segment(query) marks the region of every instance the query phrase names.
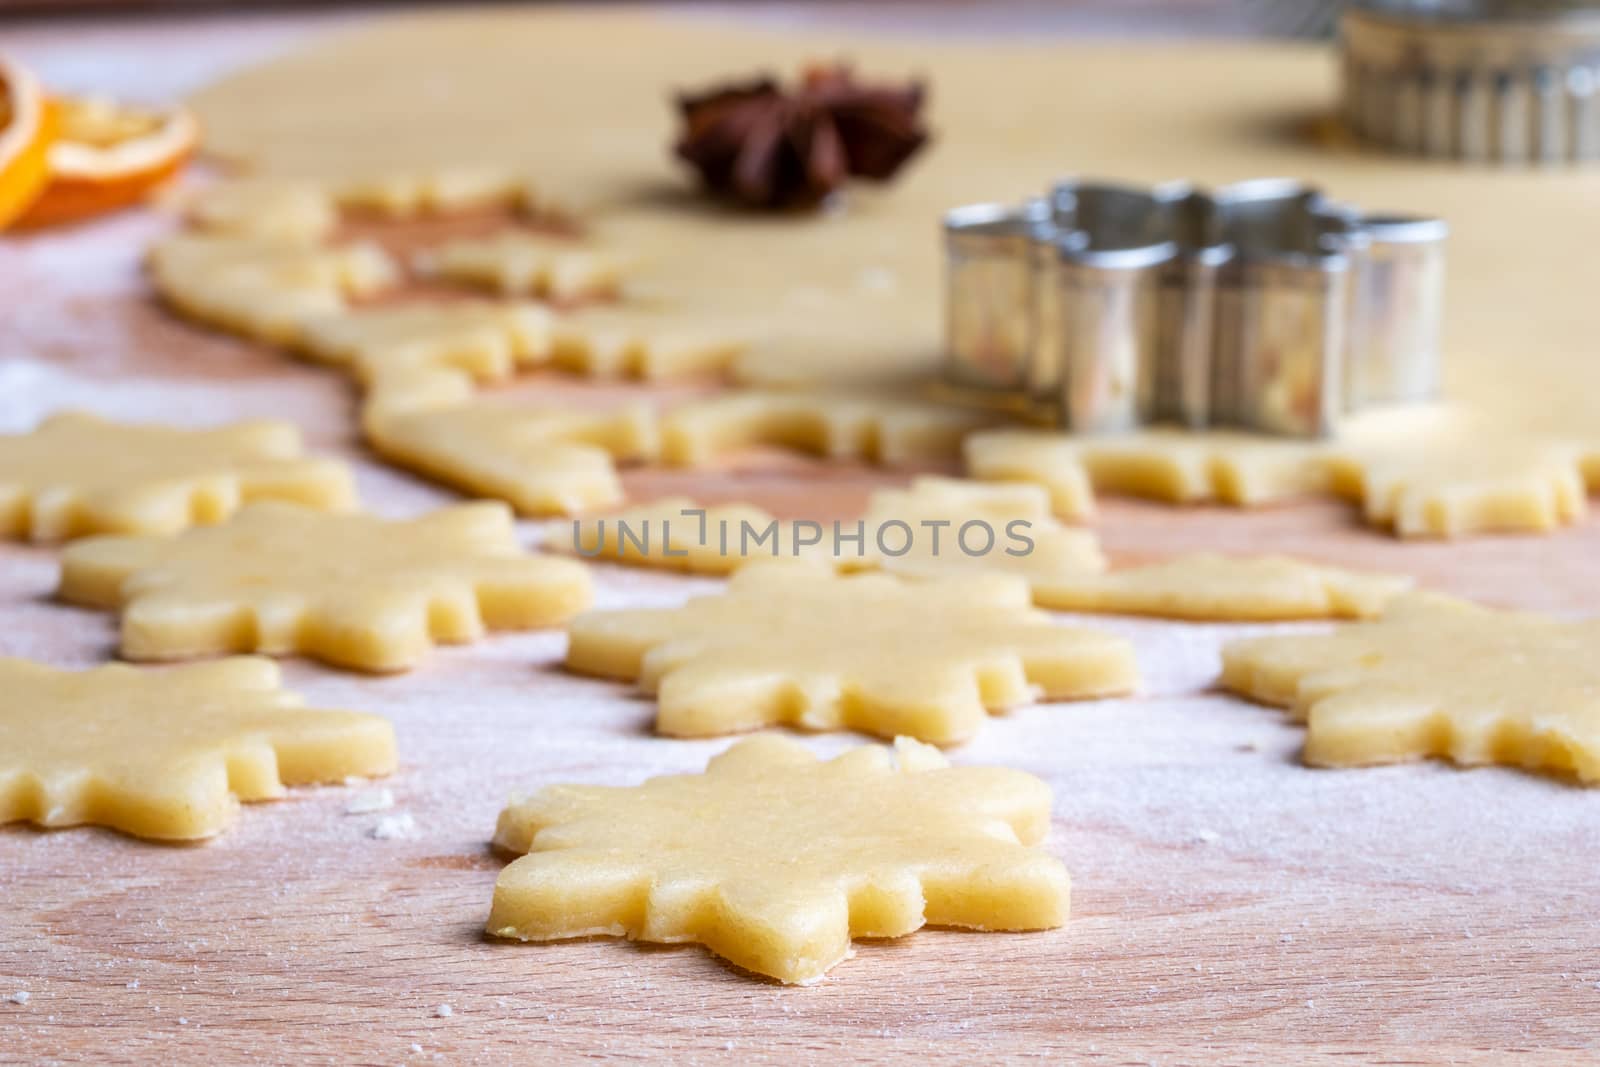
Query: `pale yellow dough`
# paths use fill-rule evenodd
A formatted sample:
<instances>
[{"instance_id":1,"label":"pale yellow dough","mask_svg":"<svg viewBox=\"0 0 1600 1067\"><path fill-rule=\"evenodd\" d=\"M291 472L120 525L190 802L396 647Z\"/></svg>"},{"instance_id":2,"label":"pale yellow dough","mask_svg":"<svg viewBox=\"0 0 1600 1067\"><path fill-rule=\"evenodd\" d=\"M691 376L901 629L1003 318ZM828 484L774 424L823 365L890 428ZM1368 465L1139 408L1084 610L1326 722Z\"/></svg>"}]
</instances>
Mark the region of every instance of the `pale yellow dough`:
<instances>
[{"instance_id":1,"label":"pale yellow dough","mask_svg":"<svg viewBox=\"0 0 1600 1067\"><path fill-rule=\"evenodd\" d=\"M548 365L593 377L634 377L657 380L722 370L746 343L737 331L709 323L698 324L653 311L596 308L560 314L528 301L421 301L387 307L338 311L304 318L291 346L301 355L347 370L369 389L380 390L397 377L413 377L418 371L453 371L476 385L506 380L519 369Z\"/></svg>"},{"instance_id":2,"label":"pale yellow dough","mask_svg":"<svg viewBox=\"0 0 1600 1067\"><path fill-rule=\"evenodd\" d=\"M473 400L479 384L472 372L445 365L424 362L419 364L397 363L389 366L367 382L359 407L358 419L366 441L371 446L373 429L380 421L402 415L461 406Z\"/></svg>"},{"instance_id":3,"label":"pale yellow dough","mask_svg":"<svg viewBox=\"0 0 1600 1067\"><path fill-rule=\"evenodd\" d=\"M1482 532L1544 532L1579 520L1586 511L1586 482L1600 486L1600 465L1590 453L1566 444L1492 435L1474 444L1459 440L1397 443L1351 450L1324 443L1275 440L1222 432L1202 433L1156 430L1121 436L1094 437L1025 430L1003 430L973 434L964 444L968 471L977 478L1038 483L1050 490L1056 513L1072 519L1093 515L1095 491L1143 496L1175 503L1215 502L1244 507L1329 491L1361 504L1366 521L1404 537L1453 537Z\"/></svg>"},{"instance_id":4,"label":"pale yellow dough","mask_svg":"<svg viewBox=\"0 0 1600 1067\"><path fill-rule=\"evenodd\" d=\"M151 246L146 260L158 283L228 285L320 289L342 294L365 295L374 292L395 280L394 263L374 245L366 243L330 246L303 239L228 234L184 233L165 238Z\"/></svg>"},{"instance_id":5,"label":"pale yellow dough","mask_svg":"<svg viewBox=\"0 0 1600 1067\"><path fill-rule=\"evenodd\" d=\"M1081 521L1093 518L1096 512L1094 489L1082 458L1068 440L1055 434L1029 430L994 430L970 435L963 444L963 455L967 471L975 478L1001 482L1030 483L1043 487L1048 493L1054 514L1069 520Z\"/></svg>"},{"instance_id":6,"label":"pale yellow dough","mask_svg":"<svg viewBox=\"0 0 1600 1067\"><path fill-rule=\"evenodd\" d=\"M1064 574L1051 583L1035 583L1035 602L1042 606L1069 611L1135 614L1194 620L1262 621L1325 618L1366 618L1380 614L1388 602L1411 587L1411 579L1403 576L1358 572L1279 556L1232 557L1199 552L1158 563L1099 573L1083 571Z\"/></svg>"},{"instance_id":7,"label":"pale yellow dough","mask_svg":"<svg viewBox=\"0 0 1600 1067\"><path fill-rule=\"evenodd\" d=\"M346 370L369 388L381 388L389 378L429 370L455 370L478 384L508 379L519 364L548 360L552 345L552 315L547 309L524 302L465 301L461 302L413 302L395 306L341 311L305 321L294 348L301 355Z\"/></svg>"},{"instance_id":8,"label":"pale yellow dough","mask_svg":"<svg viewBox=\"0 0 1600 1067\"><path fill-rule=\"evenodd\" d=\"M1093 161L1095 173L1138 184L1182 178L1207 186L1267 175L1307 175L1337 200L1373 210L1438 214L1451 223L1442 342L1445 399L1479 419L1484 440L1594 438L1600 305L1583 285L1556 285L1537 264L1583 263L1600 241L1592 175L1583 168L1452 168L1310 135L1297 117L1327 115L1335 105L1327 49L1295 43L1123 44L979 40L926 34L913 37L727 25L613 8L574 10L523 7L448 11L391 19L229 77L194 100L213 151L269 172L339 182L361 172L434 173L464 164L515 171L560 188L584 190L609 243L672 269L663 282L682 307L769 321L773 335L742 356L734 372L742 381L849 390L863 382L910 381L937 375L943 264L934 224L956 204L1032 196L1063 171L1061 139L1039 131L1070 131L1073 158ZM734 67L785 74L837 54L884 78L932 71L927 114L938 141L885 187L856 183L832 209L804 215L722 211L695 193L693 176L667 150L677 118L662 101ZM1396 411L1406 448L1436 445L1426 411ZM1363 426L1351 426L1338 447L1369 445ZM1228 496L1201 474L1190 496ZM609 62L593 63L594 41L605 40ZM1301 491L1292 462L1289 486L1267 492ZM473 122L461 122L463 101L472 101ZM1062 499L1058 514L1082 515Z\"/></svg>"},{"instance_id":9,"label":"pale yellow dough","mask_svg":"<svg viewBox=\"0 0 1600 1067\"><path fill-rule=\"evenodd\" d=\"M1071 519L1086 518L1094 513L1092 490L1148 497L1172 503L1218 502L1238 506L1254 506L1325 490L1328 483L1321 444L1223 432L1191 432L1158 429L1123 435L1089 436L1025 430L1006 430L974 435L967 440L964 451L969 473L979 479L1035 482L1049 488L1058 515Z\"/></svg>"},{"instance_id":10,"label":"pale yellow dough","mask_svg":"<svg viewBox=\"0 0 1600 1067\"><path fill-rule=\"evenodd\" d=\"M907 489L875 492L862 519L824 522L782 521L750 504L697 505L688 498L671 497L610 514L548 525L545 546L553 550L638 566L725 576L749 563L782 559L801 559L851 570L880 569L908 577L941 577L959 573L1010 572L1042 584L1061 574L1105 567L1096 539L1090 531L1066 528L1050 514L1047 495L1037 486L972 483L956 479L920 477ZM961 551L961 526L976 519L979 524L965 540L974 555ZM1025 556L1006 555L1008 546L1021 553L1025 545L1016 537L1030 538L1034 546ZM994 544L985 551L984 526L994 531ZM1008 534L1013 522L1022 526Z\"/></svg>"},{"instance_id":11,"label":"pale yellow dough","mask_svg":"<svg viewBox=\"0 0 1600 1067\"><path fill-rule=\"evenodd\" d=\"M1252 699L1285 707L1308 727L1303 758L1314 765L1345 766L1391 763L1425 757L1442 757L1464 765L1498 763L1557 773L1591 784L1600 779L1600 621L1566 622L1533 615L1499 611L1436 595L1412 594L1395 600L1380 619L1347 625L1329 634L1269 636L1235 642L1224 648L1223 686Z\"/></svg>"},{"instance_id":12,"label":"pale yellow dough","mask_svg":"<svg viewBox=\"0 0 1600 1067\"><path fill-rule=\"evenodd\" d=\"M614 252L566 239L508 231L486 238L456 240L417 255L415 263L425 273L455 283L492 290L506 295L547 298L564 303L618 295L629 266L626 258Z\"/></svg>"},{"instance_id":13,"label":"pale yellow dough","mask_svg":"<svg viewBox=\"0 0 1600 1067\"><path fill-rule=\"evenodd\" d=\"M354 481L342 462L305 457L299 432L292 424L267 420L238 423L213 429L187 429L117 423L79 412L52 416L31 433L0 436L0 536L55 541L97 533L161 534L224 520L245 501L275 499L326 509L346 509L355 503Z\"/></svg>"},{"instance_id":14,"label":"pale yellow dough","mask_svg":"<svg viewBox=\"0 0 1600 1067\"><path fill-rule=\"evenodd\" d=\"M354 166L324 185L341 207L397 218L491 206L515 206L525 201L524 180L516 173L498 166L470 166L453 161L419 170L408 170L385 166Z\"/></svg>"},{"instance_id":15,"label":"pale yellow dough","mask_svg":"<svg viewBox=\"0 0 1600 1067\"><path fill-rule=\"evenodd\" d=\"M792 70L839 49L829 36L733 29L618 12L472 11L399 19L232 77L197 100L213 149L271 173L319 180L335 191L364 183L400 189L384 198L407 212L430 198L414 191L434 182L531 202L508 178L581 191L606 244L666 265L657 295L692 323L709 313L762 326L727 369L740 382L845 392L892 384L894 397L909 398L939 374L942 261L929 223L955 204L1032 194L1061 170L1057 144L1016 131L1071 128L1078 150L1124 181L1171 180L1174 159L1184 160L1182 177L1210 185L1271 173L1311 174L1340 201L1442 215L1453 223L1444 332L1444 396L1478 423L1477 437L1507 458L1525 441L1592 438L1595 415L1591 341L1600 332L1599 307L1578 288L1546 285L1538 271L1506 272L1506 262L1579 261L1600 237L1585 207L1593 193L1584 175L1532 170L1518 174L1457 172L1443 187L1417 161L1354 151L1293 132L1292 124L1243 121L1265 105L1285 115L1323 113L1331 103L1324 56L1302 49L1159 49L1145 57L1063 44L1042 48L932 41L852 40L848 52L863 69L939 72L929 118L940 140L886 188L853 187L836 209L803 216L720 211L690 193L691 180L665 150L675 117L660 102L674 88L698 84L731 53L745 57L751 69ZM971 443L972 474L985 479L1037 480L1051 489L1059 516L1078 519L1092 513L1091 487L1179 501L1255 504L1328 489L1320 445L1227 435L1155 435L1055 450ZM1573 520L1583 507L1569 474L1502 458L1463 472L1426 410L1397 411L1405 489L1362 425L1353 425L1333 447L1375 456L1365 508L1373 521L1406 536L1470 533L1474 528L1544 530ZM669 432L668 454L687 464L707 462L706 439L741 416L722 410L702 434ZM527 77L530 54L571 93L504 97L503 86ZM1115 92L1148 63L1169 72L1160 85ZM814 426L791 431L811 449L850 435ZM616 62L599 69L587 60L591 41L604 38ZM459 122L461 101L474 101L473 123ZM762 435L729 431L735 442ZM425 87L411 72L429 69Z\"/></svg>"},{"instance_id":16,"label":"pale yellow dough","mask_svg":"<svg viewBox=\"0 0 1600 1067\"><path fill-rule=\"evenodd\" d=\"M656 417L648 406L635 404L609 410L587 411L550 407L505 405L479 399L432 407L423 402L408 411L406 401L392 395L388 406L371 407L363 421L366 440L384 459L466 492L505 500L523 514L537 516L566 514L617 504L623 497L615 463L648 459L658 452ZM428 376L415 384L413 398L439 396L460 382Z\"/></svg>"},{"instance_id":17,"label":"pale yellow dough","mask_svg":"<svg viewBox=\"0 0 1600 1067\"><path fill-rule=\"evenodd\" d=\"M753 391L728 393L679 405L664 416L662 431L663 459L672 466L706 466L725 454L758 445L783 447L831 459L859 459L890 466L957 458L965 435L994 423L995 417L983 412L895 398L842 393Z\"/></svg>"},{"instance_id":18,"label":"pale yellow dough","mask_svg":"<svg viewBox=\"0 0 1600 1067\"><path fill-rule=\"evenodd\" d=\"M551 786L501 812L496 845L525 854L503 870L496 884L487 930L495 936L536 942L604 934L651 942L696 942L741 968L788 983L812 983L851 954L851 938L901 937L927 924L986 930L1034 930L1062 926L1068 915L1071 882L1061 863L1037 845L1050 830L1050 791L1042 781L1020 771L990 767L949 767L940 752L902 737L891 750L865 745L824 763L787 738L763 736L741 742L711 760L705 773L656 777L637 787Z\"/></svg>"},{"instance_id":19,"label":"pale yellow dough","mask_svg":"<svg viewBox=\"0 0 1600 1067\"><path fill-rule=\"evenodd\" d=\"M280 798L285 785L343 781L346 777L385 775L396 769L395 739L388 721L370 714L307 709L296 695L281 689L279 667L263 658L233 658L217 662L153 671L115 664L74 672L14 659L0 659L0 796L0 823L23 821L50 828L95 824L147 838L179 840L205 838L223 831L233 819L239 802Z\"/></svg>"},{"instance_id":20,"label":"pale yellow dough","mask_svg":"<svg viewBox=\"0 0 1600 1067\"><path fill-rule=\"evenodd\" d=\"M1532 445L1525 442L1496 440L1439 451L1416 447L1391 447L1383 451L1336 455L1329 460L1335 487L1344 496L1361 502L1367 520L1406 538L1452 538L1482 532L1545 532L1579 521L1587 511L1585 474L1578 449L1553 444Z\"/></svg>"},{"instance_id":21,"label":"pale yellow dough","mask_svg":"<svg viewBox=\"0 0 1600 1067\"><path fill-rule=\"evenodd\" d=\"M831 526L826 524L822 543L798 546L796 524L777 520L768 512L748 504L697 505L687 497L668 497L611 514L568 521L554 521L547 525L542 548L622 564L699 574L726 575L753 561L797 557L824 562L830 560ZM815 532L805 529L805 541Z\"/></svg>"},{"instance_id":22,"label":"pale yellow dough","mask_svg":"<svg viewBox=\"0 0 1600 1067\"><path fill-rule=\"evenodd\" d=\"M1106 562L1093 532L1065 526L1052 514L1050 493L1036 485L971 482L959 479L926 476L915 479L907 490L882 490L872 495L865 517L868 551L863 564L908 577L937 577L960 573L1010 573L1027 580L1036 605L1050 606L1048 592L1058 583L1103 570ZM846 556L840 561L847 567L856 565L856 559Z\"/></svg>"},{"instance_id":23,"label":"pale yellow dough","mask_svg":"<svg viewBox=\"0 0 1600 1067\"><path fill-rule=\"evenodd\" d=\"M326 246L300 239L189 233L163 239L152 247L146 259L157 291L180 314L207 325L269 343L284 345L296 343L306 321L345 309L348 297L370 295L392 285L398 277L393 262L379 247L366 243Z\"/></svg>"},{"instance_id":24,"label":"pale yellow dough","mask_svg":"<svg viewBox=\"0 0 1600 1067\"><path fill-rule=\"evenodd\" d=\"M328 235L338 222L338 211L332 199L319 183L268 177L242 177L219 181L195 192L186 199L184 216L189 225L198 230L221 234L293 241L317 241Z\"/></svg>"},{"instance_id":25,"label":"pale yellow dough","mask_svg":"<svg viewBox=\"0 0 1600 1067\"><path fill-rule=\"evenodd\" d=\"M460 159L431 162L423 168L387 165L365 159L342 168L337 177L318 183L341 208L399 220L483 208L519 209L530 218L578 217L587 201L585 195L564 193L540 178L528 178L523 172L494 164L479 166L461 164ZM476 99L467 105L480 112L485 102Z\"/></svg>"},{"instance_id":26,"label":"pale yellow dough","mask_svg":"<svg viewBox=\"0 0 1600 1067\"><path fill-rule=\"evenodd\" d=\"M730 366L730 377L746 387L847 391L914 396L930 392L937 378L944 342L937 329L937 317L926 314L926 307L895 314L882 297L856 292L820 301L792 300L777 308L763 308L760 319L763 325L758 344L753 344ZM839 323L851 323L849 339L839 338ZM866 268L861 274L870 278L881 272L881 268Z\"/></svg>"},{"instance_id":27,"label":"pale yellow dough","mask_svg":"<svg viewBox=\"0 0 1600 1067\"><path fill-rule=\"evenodd\" d=\"M1027 704L1039 696L1056 701L1130 693L1137 681L1132 649L1125 640L1099 632L1058 626L1030 606L1028 585L1018 577L990 574L909 583L887 575L837 576L825 567L784 561L747 567L733 576L725 594L692 599L681 607L589 612L570 622L567 668L580 673L637 681L658 698L656 729L670 736L709 736L781 724L816 730L855 729L887 737L906 735L942 745L967 740L993 711Z\"/></svg>"},{"instance_id":28,"label":"pale yellow dough","mask_svg":"<svg viewBox=\"0 0 1600 1067\"><path fill-rule=\"evenodd\" d=\"M480 639L486 631L535 628L559 624L589 604L590 586L585 569L577 562L525 555L518 546L509 509L493 501L449 507L408 521L389 521L362 514L333 515L284 504L252 504L227 523L171 537L103 537L75 543L63 555L59 595L64 601L121 610L121 655L132 660L169 660L231 652L302 653L338 666L375 672L409 669L437 642L458 643Z\"/></svg>"},{"instance_id":29,"label":"pale yellow dough","mask_svg":"<svg viewBox=\"0 0 1600 1067\"><path fill-rule=\"evenodd\" d=\"M749 326L707 313L689 314L662 308L593 306L558 315L553 321L550 361L556 368L595 377L627 377L655 380L720 373L750 345L753 332Z\"/></svg>"}]
</instances>

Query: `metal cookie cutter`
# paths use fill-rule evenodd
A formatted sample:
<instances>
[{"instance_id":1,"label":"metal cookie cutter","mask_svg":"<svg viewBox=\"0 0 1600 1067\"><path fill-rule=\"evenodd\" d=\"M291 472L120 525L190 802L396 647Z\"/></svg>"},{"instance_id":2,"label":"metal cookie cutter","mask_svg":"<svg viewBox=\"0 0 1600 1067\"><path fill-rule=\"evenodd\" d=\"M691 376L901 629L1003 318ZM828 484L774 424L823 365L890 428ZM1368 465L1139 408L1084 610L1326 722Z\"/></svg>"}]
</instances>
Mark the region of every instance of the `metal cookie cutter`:
<instances>
[{"instance_id":1,"label":"metal cookie cutter","mask_svg":"<svg viewBox=\"0 0 1600 1067\"><path fill-rule=\"evenodd\" d=\"M1432 398L1438 387L1437 331L1442 291L1444 224L1437 219L1359 216L1298 182L1270 179L1230 185L1210 194L1179 183L1147 189L1100 183L1064 182L1044 199L1013 207L977 204L946 216L948 378L959 388L1020 403L1074 431L1111 432L1168 421L1192 428L1225 425L1303 437L1330 432L1342 413L1371 405Z\"/></svg>"},{"instance_id":2,"label":"metal cookie cutter","mask_svg":"<svg viewBox=\"0 0 1600 1067\"><path fill-rule=\"evenodd\" d=\"M1006 397L1031 410L1064 405L1072 423L1103 431L1135 425L1154 401L1154 365L1163 346L1161 327L1162 272L1178 263L1180 248L1168 233L1168 205L1149 192L1114 185L1062 183L1048 196L1019 205L983 204L956 209L946 217L948 370L951 384L988 395Z\"/></svg>"},{"instance_id":3,"label":"metal cookie cutter","mask_svg":"<svg viewBox=\"0 0 1600 1067\"><path fill-rule=\"evenodd\" d=\"M1365 0L1348 8L1341 20L1343 63L1343 108L1347 124L1364 137L1402 152L1470 161L1553 163L1600 159L1600 8L1583 0Z\"/></svg>"}]
</instances>

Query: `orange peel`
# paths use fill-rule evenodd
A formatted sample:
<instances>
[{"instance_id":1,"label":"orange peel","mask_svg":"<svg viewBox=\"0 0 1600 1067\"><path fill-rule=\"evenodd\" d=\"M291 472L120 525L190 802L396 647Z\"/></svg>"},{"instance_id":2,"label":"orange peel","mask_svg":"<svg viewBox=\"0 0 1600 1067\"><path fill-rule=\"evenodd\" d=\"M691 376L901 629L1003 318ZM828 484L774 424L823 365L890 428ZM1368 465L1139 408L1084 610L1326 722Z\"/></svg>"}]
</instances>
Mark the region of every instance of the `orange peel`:
<instances>
[{"instance_id":1,"label":"orange peel","mask_svg":"<svg viewBox=\"0 0 1600 1067\"><path fill-rule=\"evenodd\" d=\"M46 98L38 81L27 69L0 56L0 228L4 228L32 205L50 180L50 150L55 140L58 121L56 109Z\"/></svg>"},{"instance_id":2,"label":"orange peel","mask_svg":"<svg viewBox=\"0 0 1600 1067\"><path fill-rule=\"evenodd\" d=\"M179 171L193 153L198 141L198 123L183 107L164 110L128 105L98 97L64 97L53 100L60 132L48 150L49 180L42 192L19 217L18 225L31 228L77 221L138 204L157 186Z\"/></svg>"}]
</instances>

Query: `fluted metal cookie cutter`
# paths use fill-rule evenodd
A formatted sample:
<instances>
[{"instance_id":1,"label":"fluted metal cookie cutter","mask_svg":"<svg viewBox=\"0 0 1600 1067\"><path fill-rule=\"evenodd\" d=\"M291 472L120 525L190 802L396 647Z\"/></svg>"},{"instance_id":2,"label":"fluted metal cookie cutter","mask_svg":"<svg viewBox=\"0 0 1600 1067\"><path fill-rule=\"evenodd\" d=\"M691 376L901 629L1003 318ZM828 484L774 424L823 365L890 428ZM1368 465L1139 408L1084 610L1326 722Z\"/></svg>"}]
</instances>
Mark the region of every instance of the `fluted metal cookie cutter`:
<instances>
[{"instance_id":1,"label":"fluted metal cookie cutter","mask_svg":"<svg viewBox=\"0 0 1600 1067\"><path fill-rule=\"evenodd\" d=\"M1580 0L1366 0L1351 5L1341 17L1343 107L1347 125L1367 139L1403 152L1433 157L1508 163L1554 163L1600 159L1600 7Z\"/></svg>"},{"instance_id":2,"label":"fluted metal cookie cutter","mask_svg":"<svg viewBox=\"0 0 1600 1067\"><path fill-rule=\"evenodd\" d=\"M1438 219L1362 216L1296 181L1269 179L1231 185L1210 193L1177 183L1150 188L1073 181L1058 184L1047 197L1014 206L987 204L958 208L946 217L948 378L956 387L1025 406L1072 430L1107 433L1165 421L1189 427L1228 426L1299 436L1327 434L1343 413L1373 405L1431 398L1437 392L1439 321L1446 226Z\"/></svg>"}]
</instances>

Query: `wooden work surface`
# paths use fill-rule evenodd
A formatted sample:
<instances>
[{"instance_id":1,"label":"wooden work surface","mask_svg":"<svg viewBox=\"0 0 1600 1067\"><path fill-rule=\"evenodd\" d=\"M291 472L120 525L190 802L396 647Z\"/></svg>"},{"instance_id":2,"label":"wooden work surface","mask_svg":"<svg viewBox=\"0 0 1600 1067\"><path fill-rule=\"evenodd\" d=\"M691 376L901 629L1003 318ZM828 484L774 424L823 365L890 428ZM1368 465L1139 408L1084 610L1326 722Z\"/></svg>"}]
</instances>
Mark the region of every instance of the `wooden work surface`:
<instances>
[{"instance_id":1,"label":"wooden work surface","mask_svg":"<svg viewBox=\"0 0 1600 1067\"><path fill-rule=\"evenodd\" d=\"M1056 793L1052 848L1074 875L1073 921L1062 930L1017 936L928 931L891 943L868 943L815 988L784 988L735 972L696 947L665 949L602 941L543 946L495 943L480 932L500 860L485 844L506 796L562 780L626 783L666 770L696 770L726 743L662 740L649 734L651 707L621 687L562 675L560 634L503 637L439 653L413 674L376 680L291 661L288 682L314 705L381 711L396 723L403 757L391 812L346 816L351 789L295 790L286 801L246 808L234 829L203 846L155 846L97 830L0 829L0 1061L545 1062L591 1058L807 1062L904 1056L965 1063L1008 1057L1091 1063L1505 1062L1510 1052L1559 1064L1591 1057L1600 1038L1600 795L1509 770L1458 771L1442 765L1318 772L1296 762L1301 732L1276 713L1210 692L1221 642L1255 627L1092 619L1135 641L1146 685L1134 699L1028 708L997 719L953 759L1015 765L1046 778ZM0 431L20 431L60 406L193 424L264 414L294 419L319 449L349 457L374 510L405 515L453 497L374 462L352 438L352 394L336 376L173 322L147 297L135 267L140 246L165 223L137 216L0 246ZM1316 502L1247 513L1107 500L1097 528L1115 562L1198 548L1294 552L1317 560L1412 573L1425 585L1502 604L1567 612L1591 612L1600 583L1600 521L1541 538L1482 538L1451 545L1402 543L1363 527L1343 504ZM631 471L630 493L749 500L790 516L852 515L871 488L906 476L764 454L713 472ZM84 666L108 658L114 630L106 616L51 603L57 555L48 548L0 546L0 653ZM600 604L670 603L717 583L596 567ZM543 377L517 387L586 400L636 389ZM416 820L413 835L386 841L369 836L379 818L404 814ZM809 740L829 753L856 739L832 735Z\"/></svg>"}]
</instances>

